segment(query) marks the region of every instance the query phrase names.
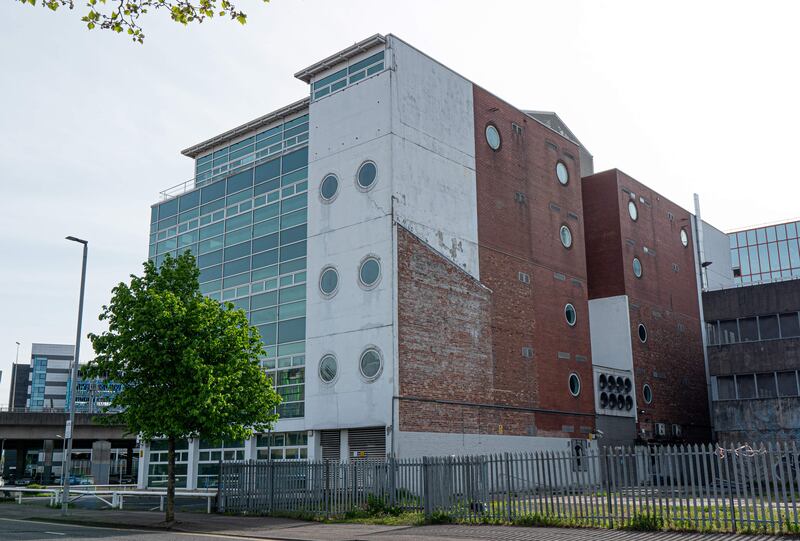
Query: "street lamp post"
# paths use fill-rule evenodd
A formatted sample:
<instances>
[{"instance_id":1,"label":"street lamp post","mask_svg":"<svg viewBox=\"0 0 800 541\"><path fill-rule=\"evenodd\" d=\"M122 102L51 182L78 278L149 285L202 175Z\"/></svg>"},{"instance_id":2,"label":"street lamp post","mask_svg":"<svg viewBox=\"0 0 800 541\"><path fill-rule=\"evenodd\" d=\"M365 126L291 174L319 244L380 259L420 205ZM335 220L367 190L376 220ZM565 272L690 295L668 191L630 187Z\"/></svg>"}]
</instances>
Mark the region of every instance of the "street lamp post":
<instances>
[{"instance_id":1,"label":"street lamp post","mask_svg":"<svg viewBox=\"0 0 800 541\"><path fill-rule=\"evenodd\" d=\"M66 444L65 454L62 460L62 474L64 478L62 496L62 515L66 515L68 511L71 459L73 440L72 436L75 418L75 397L81 338L82 314L83 310L87 261L88 241L77 238L69 235L66 239L83 245L83 251L81 281L78 314L74 357L70 373L69 394L69 420L67 424L64 437Z\"/></svg>"}]
</instances>

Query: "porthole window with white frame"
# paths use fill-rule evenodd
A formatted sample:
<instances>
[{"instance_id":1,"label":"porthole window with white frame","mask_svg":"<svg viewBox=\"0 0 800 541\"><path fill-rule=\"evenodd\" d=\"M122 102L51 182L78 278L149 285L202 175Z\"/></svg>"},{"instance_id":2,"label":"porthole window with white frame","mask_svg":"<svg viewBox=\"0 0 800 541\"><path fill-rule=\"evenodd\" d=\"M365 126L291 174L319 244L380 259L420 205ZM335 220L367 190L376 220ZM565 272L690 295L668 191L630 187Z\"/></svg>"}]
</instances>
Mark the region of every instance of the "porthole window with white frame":
<instances>
[{"instance_id":1,"label":"porthole window with white frame","mask_svg":"<svg viewBox=\"0 0 800 541\"><path fill-rule=\"evenodd\" d=\"M370 346L363 351L359 360L359 370L363 378L369 382L375 381L381 374L383 367L383 358L379 349L374 346Z\"/></svg>"},{"instance_id":2,"label":"porthole window with white frame","mask_svg":"<svg viewBox=\"0 0 800 541\"><path fill-rule=\"evenodd\" d=\"M356 178L356 184L359 190L363 191L367 191L373 188L377 180L377 172L378 174L376 163L370 160L362 162L357 171Z\"/></svg>"},{"instance_id":3,"label":"porthole window with white frame","mask_svg":"<svg viewBox=\"0 0 800 541\"><path fill-rule=\"evenodd\" d=\"M492 150L495 151L499 150L501 145L501 138L498 130L496 126L492 124L487 124L485 131L485 135L487 143Z\"/></svg>"},{"instance_id":4,"label":"porthole window with white frame","mask_svg":"<svg viewBox=\"0 0 800 541\"><path fill-rule=\"evenodd\" d=\"M568 249L572 247L573 239L572 234L570 228L566 225L561 225L559 232L560 239L563 246Z\"/></svg>"},{"instance_id":5,"label":"porthole window with white frame","mask_svg":"<svg viewBox=\"0 0 800 541\"><path fill-rule=\"evenodd\" d=\"M579 397L581 390L581 382L579 376L574 372L569 375L568 383L570 394L574 397Z\"/></svg>"},{"instance_id":6,"label":"porthole window with white frame","mask_svg":"<svg viewBox=\"0 0 800 541\"><path fill-rule=\"evenodd\" d=\"M555 168L556 174L557 179L560 184L566 186L569 181L569 171L565 163L561 161L558 161Z\"/></svg>"},{"instance_id":7,"label":"porthole window with white frame","mask_svg":"<svg viewBox=\"0 0 800 541\"><path fill-rule=\"evenodd\" d=\"M565 305L564 311L565 317L567 324L571 327L575 326L577 321L577 315L576 311L574 307L571 303Z\"/></svg>"},{"instance_id":8,"label":"porthole window with white frame","mask_svg":"<svg viewBox=\"0 0 800 541\"><path fill-rule=\"evenodd\" d=\"M319 365L319 376L323 383L330 384L334 382L338 375L338 363L336 358L332 353L327 353L321 359Z\"/></svg>"},{"instance_id":9,"label":"porthole window with white frame","mask_svg":"<svg viewBox=\"0 0 800 541\"><path fill-rule=\"evenodd\" d=\"M325 266L320 274L319 283L319 288L324 298L331 298L337 293L339 284L339 278L337 270L332 266Z\"/></svg>"},{"instance_id":10,"label":"porthole window with white frame","mask_svg":"<svg viewBox=\"0 0 800 541\"><path fill-rule=\"evenodd\" d=\"M330 203L335 199L339 192L339 181L337 176L332 173L328 173L323 179L320 184L319 192L321 198L324 203Z\"/></svg>"},{"instance_id":11,"label":"porthole window with white frame","mask_svg":"<svg viewBox=\"0 0 800 541\"><path fill-rule=\"evenodd\" d=\"M635 202L633 200L629 200L628 205L628 209L629 215L632 221L634 221L634 222L638 220L638 209Z\"/></svg>"},{"instance_id":12,"label":"porthole window with white frame","mask_svg":"<svg viewBox=\"0 0 800 541\"><path fill-rule=\"evenodd\" d=\"M374 255L368 255L360 262L358 272L358 281L360 286L365 289L373 289L379 283L381 276L381 267L379 258Z\"/></svg>"}]
</instances>

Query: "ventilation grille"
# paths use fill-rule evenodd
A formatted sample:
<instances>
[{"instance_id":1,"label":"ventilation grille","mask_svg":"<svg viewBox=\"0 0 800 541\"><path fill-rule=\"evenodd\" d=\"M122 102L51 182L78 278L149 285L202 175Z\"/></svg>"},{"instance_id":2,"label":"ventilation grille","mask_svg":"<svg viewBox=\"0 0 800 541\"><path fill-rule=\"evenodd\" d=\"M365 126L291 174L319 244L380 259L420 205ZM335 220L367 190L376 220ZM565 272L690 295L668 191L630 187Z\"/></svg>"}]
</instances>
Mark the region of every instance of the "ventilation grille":
<instances>
[{"instance_id":1,"label":"ventilation grille","mask_svg":"<svg viewBox=\"0 0 800 541\"><path fill-rule=\"evenodd\" d=\"M522 350L522 356L526 358L532 358L533 356L533 348L529 347L523 347Z\"/></svg>"},{"instance_id":2,"label":"ventilation grille","mask_svg":"<svg viewBox=\"0 0 800 541\"><path fill-rule=\"evenodd\" d=\"M341 440L340 431L336 430L329 430L327 431L321 431L320 435L320 439L322 451L322 456L323 460L340 462L340 446Z\"/></svg>"},{"instance_id":3,"label":"ventilation grille","mask_svg":"<svg viewBox=\"0 0 800 541\"><path fill-rule=\"evenodd\" d=\"M518 272L518 277L519 281L523 283L528 284L530 283L530 278L528 274L524 272Z\"/></svg>"},{"instance_id":4,"label":"ventilation grille","mask_svg":"<svg viewBox=\"0 0 800 541\"><path fill-rule=\"evenodd\" d=\"M351 458L356 459L379 460L385 460L386 456L386 431L385 427L369 427L371 428L350 429L348 432L348 444Z\"/></svg>"}]
</instances>

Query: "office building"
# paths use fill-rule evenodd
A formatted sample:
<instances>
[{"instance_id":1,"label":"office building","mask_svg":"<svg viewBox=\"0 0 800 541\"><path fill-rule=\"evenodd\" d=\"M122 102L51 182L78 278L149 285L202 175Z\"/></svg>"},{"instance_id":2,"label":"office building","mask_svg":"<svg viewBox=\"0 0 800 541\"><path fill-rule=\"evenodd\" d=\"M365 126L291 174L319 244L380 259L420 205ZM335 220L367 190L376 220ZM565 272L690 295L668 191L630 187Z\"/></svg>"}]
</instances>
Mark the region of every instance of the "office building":
<instances>
[{"instance_id":1,"label":"office building","mask_svg":"<svg viewBox=\"0 0 800 541\"><path fill-rule=\"evenodd\" d=\"M800 222L790 221L771 225L740 230L729 233L732 268L735 282L743 285L783 280L800 277L800 248L798 244L798 231L800 231Z\"/></svg>"},{"instance_id":2,"label":"office building","mask_svg":"<svg viewBox=\"0 0 800 541\"><path fill-rule=\"evenodd\" d=\"M587 271L586 206L581 177L593 174L593 156L555 113L518 109L393 36L375 35L297 72L296 77L310 85L308 97L182 151L194 161L194 179L167 190L151 211L149 257L159 264L166 255L191 250L197 257L203 294L245 310L263 338L268 355L261 361L284 399L275 431L244 442L181 442L177 466L179 486L206 486L213 482L219 460L274 458L346 459L582 448L595 431L598 406L590 329L592 280ZM681 290L676 310L666 313L665 276L593 296L629 295L628 314L638 302L656 337L642 352L666 343L652 313L658 311L693 341L679 377L704 375L697 277L700 267L691 247L680 246L679 228L692 234L689 214L666 202L663 211L673 211L676 248L659 257L649 254L644 266L679 264L691 287ZM669 347L658 358L646 354L622 367L604 366L631 396L658 371L665 374L675 348ZM691 439L708 430L708 422L675 415L680 397L658 379L649 420L687 427ZM144 456L139 483L155 485L165 482L166 454L163 442L153 442ZM642 233L630 232L638 251L653 241ZM636 419L637 409L623 396L623 417ZM705 390L701 384L688 405L693 408ZM628 441L639 437L634 426Z\"/></svg>"}]
</instances>

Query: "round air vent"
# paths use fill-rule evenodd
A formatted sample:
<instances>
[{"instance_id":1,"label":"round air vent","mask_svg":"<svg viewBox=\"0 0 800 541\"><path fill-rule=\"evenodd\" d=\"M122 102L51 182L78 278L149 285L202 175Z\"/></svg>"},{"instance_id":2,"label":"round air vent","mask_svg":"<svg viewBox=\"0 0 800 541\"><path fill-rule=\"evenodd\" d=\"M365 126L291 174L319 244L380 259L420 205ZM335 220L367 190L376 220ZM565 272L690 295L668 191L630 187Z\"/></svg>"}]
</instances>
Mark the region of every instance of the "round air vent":
<instances>
[{"instance_id":1,"label":"round air vent","mask_svg":"<svg viewBox=\"0 0 800 541\"><path fill-rule=\"evenodd\" d=\"M625 403L626 401L624 396L620 394L620 395L617 396L617 407L620 411L621 410L625 408Z\"/></svg>"},{"instance_id":2,"label":"round air vent","mask_svg":"<svg viewBox=\"0 0 800 541\"><path fill-rule=\"evenodd\" d=\"M600 407L603 408L607 408L609 404L609 397L607 393L603 392L600 396Z\"/></svg>"},{"instance_id":3,"label":"round air vent","mask_svg":"<svg viewBox=\"0 0 800 541\"><path fill-rule=\"evenodd\" d=\"M625 398L625 409L628 411L632 410L633 406L633 399L630 395Z\"/></svg>"},{"instance_id":4,"label":"round air vent","mask_svg":"<svg viewBox=\"0 0 800 541\"><path fill-rule=\"evenodd\" d=\"M618 391L622 392L625 386L623 378L619 375L616 379L616 387Z\"/></svg>"},{"instance_id":5,"label":"round air vent","mask_svg":"<svg viewBox=\"0 0 800 541\"><path fill-rule=\"evenodd\" d=\"M607 379L607 386L608 390L612 392L615 390L616 384L616 380L614 376L608 374Z\"/></svg>"},{"instance_id":6,"label":"round air vent","mask_svg":"<svg viewBox=\"0 0 800 541\"><path fill-rule=\"evenodd\" d=\"M608 403L608 407L611 409L616 409L617 407L617 399L616 395L613 394L609 396Z\"/></svg>"},{"instance_id":7,"label":"round air vent","mask_svg":"<svg viewBox=\"0 0 800 541\"><path fill-rule=\"evenodd\" d=\"M607 386L607 378L605 374L601 374L599 377L599 387L601 390L606 388Z\"/></svg>"},{"instance_id":8,"label":"round air vent","mask_svg":"<svg viewBox=\"0 0 800 541\"><path fill-rule=\"evenodd\" d=\"M632 389L632 383L631 379L626 377L624 380L624 389L626 393L630 393Z\"/></svg>"}]
</instances>

